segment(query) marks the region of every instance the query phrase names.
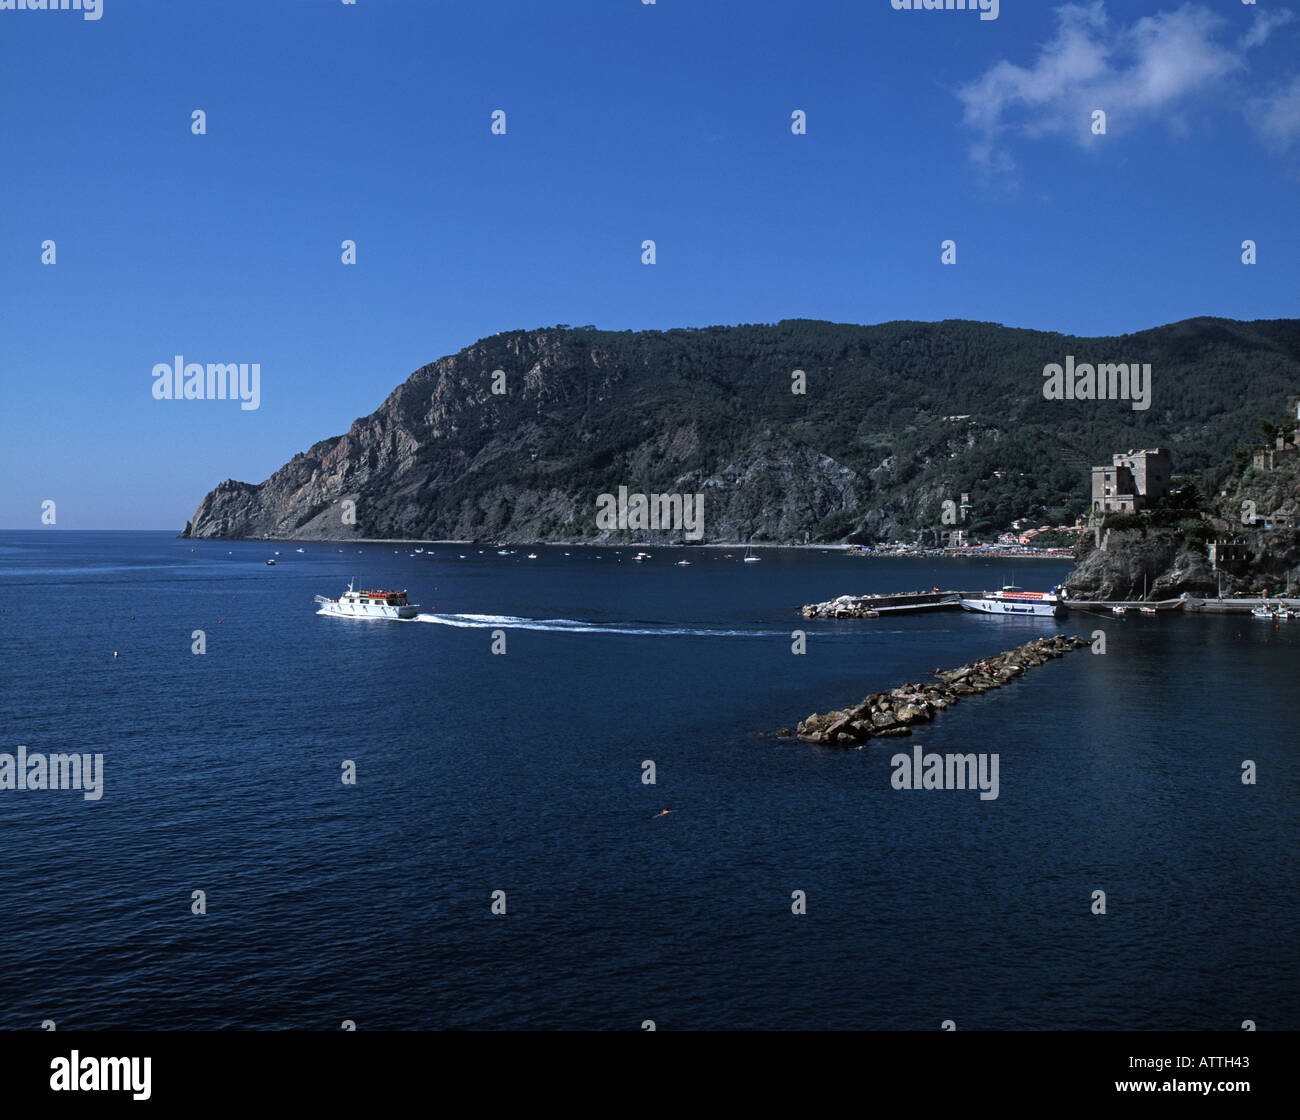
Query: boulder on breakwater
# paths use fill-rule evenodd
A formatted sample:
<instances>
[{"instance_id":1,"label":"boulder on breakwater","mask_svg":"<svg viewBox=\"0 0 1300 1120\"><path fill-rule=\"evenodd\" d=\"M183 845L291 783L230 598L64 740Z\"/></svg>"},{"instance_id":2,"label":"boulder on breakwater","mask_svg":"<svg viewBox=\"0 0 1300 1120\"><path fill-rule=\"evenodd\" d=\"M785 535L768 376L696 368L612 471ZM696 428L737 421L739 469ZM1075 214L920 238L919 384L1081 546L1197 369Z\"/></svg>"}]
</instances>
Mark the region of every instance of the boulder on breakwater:
<instances>
[{"instance_id":1,"label":"boulder on breakwater","mask_svg":"<svg viewBox=\"0 0 1300 1120\"><path fill-rule=\"evenodd\" d=\"M930 591L915 591L861 595L843 595L823 603L805 604L800 610L804 617L821 619L874 618L884 613L937 609L957 609L962 593L955 591L942 591L936 588Z\"/></svg>"},{"instance_id":2,"label":"boulder on breakwater","mask_svg":"<svg viewBox=\"0 0 1300 1120\"><path fill-rule=\"evenodd\" d=\"M833 600L815 604L805 604L801 609L802 615L807 618L878 618L878 613L873 607L869 596L842 595Z\"/></svg>"},{"instance_id":3,"label":"boulder on breakwater","mask_svg":"<svg viewBox=\"0 0 1300 1120\"><path fill-rule=\"evenodd\" d=\"M857 746L873 738L890 738L910 735L912 726L932 720L935 714L957 703L962 697L979 694L999 687L1021 676L1029 669L1091 644L1088 639L1076 635L1041 637L1009 651L950 670L935 670L936 683L907 683L890 691L870 694L860 704L840 710L812 714L797 725L797 737L804 742L847 747Z\"/></svg>"}]
</instances>

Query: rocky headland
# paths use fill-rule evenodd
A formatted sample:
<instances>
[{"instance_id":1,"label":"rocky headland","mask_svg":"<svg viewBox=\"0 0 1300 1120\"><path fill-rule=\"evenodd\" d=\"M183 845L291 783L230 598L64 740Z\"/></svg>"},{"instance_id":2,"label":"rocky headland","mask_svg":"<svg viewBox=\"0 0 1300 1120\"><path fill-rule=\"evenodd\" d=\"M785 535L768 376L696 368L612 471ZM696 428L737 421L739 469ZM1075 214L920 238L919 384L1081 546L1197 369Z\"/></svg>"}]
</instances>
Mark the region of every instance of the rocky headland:
<instances>
[{"instance_id":1,"label":"rocky headland","mask_svg":"<svg viewBox=\"0 0 1300 1120\"><path fill-rule=\"evenodd\" d=\"M971 534L993 534L1021 517L1060 520L1087 511L1086 469L1099 448L1137 446L1142 439L1180 447L1180 470L1206 470L1224 458L1243 426L1300 380L1300 322L1195 319L1117 338L1089 339L966 321L888 323L866 326L812 321L632 332L565 326L501 332L415 370L375 411L293 457L261 483L227 479L204 496L182 534L192 538L332 540L392 539L681 544L682 530L602 527L595 518L599 496L624 486L637 494L703 494L702 541L786 544L905 540L942 524L943 505L972 494ZM1134 351L1166 372L1198 406L1156 410L1098 409L1092 401L1043 400L1041 370L1067 353Z\"/></svg>"}]
</instances>

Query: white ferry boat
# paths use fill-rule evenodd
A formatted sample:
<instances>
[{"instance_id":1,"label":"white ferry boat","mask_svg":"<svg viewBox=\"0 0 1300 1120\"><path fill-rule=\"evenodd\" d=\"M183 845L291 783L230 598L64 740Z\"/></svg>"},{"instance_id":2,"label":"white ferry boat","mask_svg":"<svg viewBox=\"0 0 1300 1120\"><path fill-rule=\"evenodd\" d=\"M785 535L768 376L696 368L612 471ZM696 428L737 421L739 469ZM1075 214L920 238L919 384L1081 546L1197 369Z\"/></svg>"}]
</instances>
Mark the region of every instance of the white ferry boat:
<instances>
[{"instance_id":1,"label":"white ferry boat","mask_svg":"<svg viewBox=\"0 0 1300 1120\"><path fill-rule=\"evenodd\" d=\"M1015 585L1007 585L996 591L986 591L980 598L959 600L963 609L974 612L1004 615L1063 617L1067 609L1059 594L1059 587L1047 592L1029 592Z\"/></svg>"},{"instance_id":2,"label":"white ferry boat","mask_svg":"<svg viewBox=\"0 0 1300 1120\"><path fill-rule=\"evenodd\" d=\"M419 611L419 604L409 604L405 590L354 590L354 581L350 581L347 591L338 599L330 599L317 595L314 601L321 605L318 614L351 618L413 619Z\"/></svg>"}]
</instances>

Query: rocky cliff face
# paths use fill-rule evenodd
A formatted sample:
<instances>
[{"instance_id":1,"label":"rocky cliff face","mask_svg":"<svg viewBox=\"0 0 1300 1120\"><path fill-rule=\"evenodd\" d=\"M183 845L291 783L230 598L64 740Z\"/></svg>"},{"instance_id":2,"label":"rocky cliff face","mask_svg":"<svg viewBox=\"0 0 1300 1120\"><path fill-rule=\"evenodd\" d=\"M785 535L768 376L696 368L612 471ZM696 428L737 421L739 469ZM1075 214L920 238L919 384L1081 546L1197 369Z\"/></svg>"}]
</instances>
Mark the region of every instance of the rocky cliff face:
<instances>
[{"instance_id":1,"label":"rocky cliff face","mask_svg":"<svg viewBox=\"0 0 1300 1120\"><path fill-rule=\"evenodd\" d=\"M704 541L888 540L920 525L939 527L942 503L966 491L991 524L1033 515L1070 493L1084 507L1087 456L1117 446L1188 439L1190 419L1173 408L1150 413L1041 399L1042 365L1081 345L1120 346L1117 340L1082 340L974 323L846 325L796 321L764 326L636 333L559 328L498 334L417 370L370 415L294 457L260 485L227 479L204 497L184 532L191 537L314 539L385 538L659 542L683 539L680 531L601 530L596 523L597 497L625 485L631 493L704 494ZM1264 363L1257 381L1266 394L1300 373L1300 332L1270 324L1264 338L1253 325L1212 323L1215 352ZM1196 439L1208 466L1227 419L1195 420ZM1170 346L1167 327L1149 333L1148 351ZM790 392L795 369L807 372L807 393ZM1189 331L1181 331L1176 358L1186 366ZM1212 393L1224 380L1192 367Z\"/></svg>"},{"instance_id":2,"label":"rocky cliff face","mask_svg":"<svg viewBox=\"0 0 1300 1120\"><path fill-rule=\"evenodd\" d=\"M575 355L571 339L559 331L516 335L503 346L480 344L418 370L370 416L356 421L345 435L324 441L297 455L260 486L227 479L204 497L185 531L184 536L298 539L394 538L631 541L680 541L682 531L598 530L595 519L597 497L623 486L646 493L704 494L705 540L800 541L826 517L859 509L870 488L852 467L768 427L757 428L727 454L709 443L697 420L686 411L665 428L651 423L647 412L622 432L615 430L643 392L638 371L621 368L596 346ZM873 514L862 533L888 532L897 525L888 514ZM506 366L505 394L492 393L492 373ZM615 406L602 417L601 406L608 401Z\"/></svg>"},{"instance_id":3,"label":"rocky cliff face","mask_svg":"<svg viewBox=\"0 0 1300 1120\"><path fill-rule=\"evenodd\" d=\"M1106 532L1098 548L1093 537L1085 537L1076 550L1076 566L1065 584L1073 598L1128 601L1143 597L1144 580L1151 599L1166 599L1186 593L1193 596L1242 595L1255 596L1300 593L1300 452L1282 458L1274 468L1265 470L1245 465L1230 473L1217 499L1200 514L1206 543L1212 540L1229 546L1212 565L1207 548L1194 545L1180 529L1146 527Z\"/></svg>"},{"instance_id":4,"label":"rocky cliff face","mask_svg":"<svg viewBox=\"0 0 1300 1120\"><path fill-rule=\"evenodd\" d=\"M1230 481L1217 507L1222 518L1216 522L1222 537L1240 542L1246 555L1239 561L1228 563L1225 568L1225 586L1245 594L1281 595L1290 587L1292 594L1300 594L1300 454L1294 454L1271 469L1263 471L1250 465Z\"/></svg>"},{"instance_id":5,"label":"rocky cliff face","mask_svg":"<svg viewBox=\"0 0 1300 1120\"><path fill-rule=\"evenodd\" d=\"M1148 534L1110 532L1105 549L1092 547L1092 540L1081 542L1078 561L1065 586L1071 598L1099 600L1141 600L1145 594L1150 601L1176 598L1182 595L1207 596L1216 594L1216 576L1204 554L1184 547L1179 533L1154 531Z\"/></svg>"}]
</instances>

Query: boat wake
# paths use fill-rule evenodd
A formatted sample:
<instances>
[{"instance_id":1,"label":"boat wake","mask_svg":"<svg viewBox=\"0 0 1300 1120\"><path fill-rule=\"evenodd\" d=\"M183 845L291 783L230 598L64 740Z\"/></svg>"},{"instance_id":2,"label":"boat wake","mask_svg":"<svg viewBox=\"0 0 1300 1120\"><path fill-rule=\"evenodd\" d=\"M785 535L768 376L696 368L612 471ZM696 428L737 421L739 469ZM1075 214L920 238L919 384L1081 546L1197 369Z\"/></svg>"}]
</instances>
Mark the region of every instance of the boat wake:
<instances>
[{"instance_id":1,"label":"boat wake","mask_svg":"<svg viewBox=\"0 0 1300 1120\"><path fill-rule=\"evenodd\" d=\"M755 637L788 636L788 631L736 629L675 627L670 624L638 623L606 623L569 619L535 619L510 616L474 614L435 614L421 613L414 621L464 628L493 628L576 633L613 634L643 636Z\"/></svg>"}]
</instances>

